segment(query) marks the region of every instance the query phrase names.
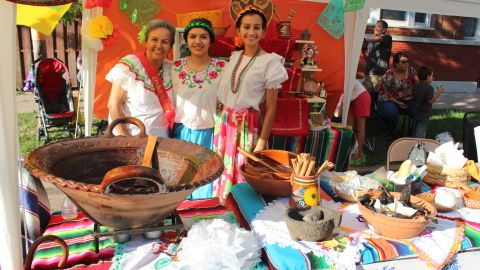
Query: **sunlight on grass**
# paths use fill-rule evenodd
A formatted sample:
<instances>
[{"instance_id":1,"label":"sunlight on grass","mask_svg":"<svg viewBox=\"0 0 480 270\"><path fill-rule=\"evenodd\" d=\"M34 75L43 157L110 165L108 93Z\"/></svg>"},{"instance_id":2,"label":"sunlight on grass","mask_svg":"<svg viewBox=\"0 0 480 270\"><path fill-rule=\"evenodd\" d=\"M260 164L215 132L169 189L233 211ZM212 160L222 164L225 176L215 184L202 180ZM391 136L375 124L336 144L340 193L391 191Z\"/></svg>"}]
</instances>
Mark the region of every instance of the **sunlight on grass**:
<instances>
[{"instance_id":1,"label":"sunlight on grass","mask_svg":"<svg viewBox=\"0 0 480 270\"><path fill-rule=\"evenodd\" d=\"M462 141L463 137L463 119L465 112L458 110L445 109L441 110L433 110L429 123L427 131L427 138L435 139L436 135L443 132L448 131L451 133L455 141ZM366 166L374 166L378 165L378 167L385 164L389 145L393 142L393 139L388 139L384 136L377 136L375 139L375 148L373 152L366 149L364 149L367 159ZM401 126L401 119L399 122Z\"/></svg>"},{"instance_id":2,"label":"sunlight on grass","mask_svg":"<svg viewBox=\"0 0 480 270\"><path fill-rule=\"evenodd\" d=\"M36 148L42 145L43 141L43 136L38 142L36 138L37 130L37 126L39 126L38 117L37 113L17 113L20 149L20 155L24 156L26 154ZM69 134L65 129L61 128L49 128L49 135L52 141L56 141L64 139L68 139ZM92 129L92 134L96 134L96 130L99 119L94 117ZM82 131L85 129L82 125Z\"/></svg>"}]
</instances>

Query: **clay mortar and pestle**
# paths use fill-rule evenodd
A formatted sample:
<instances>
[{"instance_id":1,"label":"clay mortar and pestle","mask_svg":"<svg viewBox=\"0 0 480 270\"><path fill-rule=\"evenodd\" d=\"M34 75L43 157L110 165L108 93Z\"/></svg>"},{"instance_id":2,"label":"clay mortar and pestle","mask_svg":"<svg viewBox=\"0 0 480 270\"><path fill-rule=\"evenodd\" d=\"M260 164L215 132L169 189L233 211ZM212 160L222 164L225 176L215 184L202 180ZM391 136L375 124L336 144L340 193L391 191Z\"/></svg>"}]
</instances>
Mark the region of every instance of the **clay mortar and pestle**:
<instances>
[{"instance_id":1,"label":"clay mortar and pestle","mask_svg":"<svg viewBox=\"0 0 480 270\"><path fill-rule=\"evenodd\" d=\"M99 186L102 193L111 194L150 194L167 193L167 188L158 170L151 167L152 163L152 157L156 146L157 140L157 136L148 136L143 158L141 165L128 165L114 168L108 171L103 177L102 181ZM122 122L140 121L137 119L126 119L128 120L116 121L112 121L111 128L113 131L114 126ZM144 130L140 130L140 134L145 134L144 126L136 124Z\"/></svg>"},{"instance_id":2,"label":"clay mortar and pestle","mask_svg":"<svg viewBox=\"0 0 480 270\"><path fill-rule=\"evenodd\" d=\"M310 241L322 241L331 237L335 227L339 227L341 223L341 214L329 208L318 206L307 207L292 207L286 210L285 221L292 240L299 241L299 240Z\"/></svg>"}]
</instances>

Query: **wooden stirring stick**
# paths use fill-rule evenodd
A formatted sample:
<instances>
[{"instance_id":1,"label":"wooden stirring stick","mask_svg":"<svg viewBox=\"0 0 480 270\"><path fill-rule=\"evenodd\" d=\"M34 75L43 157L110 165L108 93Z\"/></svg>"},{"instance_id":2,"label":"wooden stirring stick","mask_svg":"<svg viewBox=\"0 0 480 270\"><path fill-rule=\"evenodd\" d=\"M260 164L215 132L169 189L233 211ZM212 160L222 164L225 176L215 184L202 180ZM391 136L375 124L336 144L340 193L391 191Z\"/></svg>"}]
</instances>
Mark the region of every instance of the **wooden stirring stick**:
<instances>
[{"instance_id":1,"label":"wooden stirring stick","mask_svg":"<svg viewBox=\"0 0 480 270\"><path fill-rule=\"evenodd\" d=\"M157 139L157 137L155 136L148 136L147 144L145 148L142 164L142 166L149 167L151 167L152 163L152 156L156 145Z\"/></svg>"},{"instance_id":2,"label":"wooden stirring stick","mask_svg":"<svg viewBox=\"0 0 480 270\"><path fill-rule=\"evenodd\" d=\"M239 147L237 147L237 150L245 156L261 164L274 172L278 173L282 173L282 171L270 165L259 158L253 153L245 151L245 150Z\"/></svg>"}]
</instances>

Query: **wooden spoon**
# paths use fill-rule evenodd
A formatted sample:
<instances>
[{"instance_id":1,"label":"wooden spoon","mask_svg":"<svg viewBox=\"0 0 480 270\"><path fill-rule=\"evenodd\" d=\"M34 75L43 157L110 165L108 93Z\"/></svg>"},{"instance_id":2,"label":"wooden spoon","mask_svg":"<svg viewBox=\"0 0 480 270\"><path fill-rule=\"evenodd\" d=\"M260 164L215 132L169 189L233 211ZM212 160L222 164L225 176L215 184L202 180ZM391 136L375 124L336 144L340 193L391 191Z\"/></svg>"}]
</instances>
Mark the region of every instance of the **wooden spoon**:
<instances>
[{"instance_id":1,"label":"wooden spoon","mask_svg":"<svg viewBox=\"0 0 480 270\"><path fill-rule=\"evenodd\" d=\"M261 164L267 168L271 170L276 173L283 173L283 171L276 168L265 162L261 159L257 157L254 153L248 152L239 147L237 147L237 150L244 155L249 158Z\"/></svg>"},{"instance_id":2,"label":"wooden spoon","mask_svg":"<svg viewBox=\"0 0 480 270\"><path fill-rule=\"evenodd\" d=\"M130 165L118 167L112 169L105 174L102 181L99 186L102 193L106 192L107 187L117 182L122 181L133 179L139 179L143 181L153 182L156 191L164 193L165 185L158 170L151 168L152 161L152 157L156 144L157 140L157 136L149 136L147 140L147 144L145 148L143 159L141 165Z\"/></svg>"}]
</instances>

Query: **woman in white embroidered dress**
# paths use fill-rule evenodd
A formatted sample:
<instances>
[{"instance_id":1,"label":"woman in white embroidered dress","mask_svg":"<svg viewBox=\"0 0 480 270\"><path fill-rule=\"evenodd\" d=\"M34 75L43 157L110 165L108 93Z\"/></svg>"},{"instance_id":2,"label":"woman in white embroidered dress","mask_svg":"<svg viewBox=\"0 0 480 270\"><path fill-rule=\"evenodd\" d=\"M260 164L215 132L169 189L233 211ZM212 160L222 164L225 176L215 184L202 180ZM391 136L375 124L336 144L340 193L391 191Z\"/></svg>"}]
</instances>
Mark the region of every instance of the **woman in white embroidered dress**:
<instances>
[{"instance_id":1,"label":"woman in white embroidered dress","mask_svg":"<svg viewBox=\"0 0 480 270\"><path fill-rule=\"evenodd\" d=\"M112 87L108 103L110 121L120 117L127 116L135 117L142 121L145 125L147 134L162 137L168 137L169 131L169 117L161 103L159 96L155 93L155 88L140 58L145 57L155 70L163 81L163 87L162 91L166 91L168 95L164 102L170 104L172 84L170 77L171 62L166 59L166 58L172 47L174 41L175 29L172 24L163 20L154 20L143 26L138 36L141 45L145 47L144 55L138 54L139 55L131 54L121 58L117 64L112 68L106 76L106 79L112 83ZM138 133L138 128L133 125L118 124L115 129L115 134L120 135L134 134ZM172 125L174 119L170 119Z\"/></svg>"},{"instance_id":2,"label":"woman in white embroidered dress","mask_svg":"<svg viewBox=\"0 0 480 270\"><path fill-rule=\"evenodd\" d=\"M243 50L232 53L229 63L225 69L220 85L218 99L224 106L216 123L214 139L214 150L224 161L225 169L217 185L214 186L214 192L221 200L225 199L234 184L243 181L239 173L239 168L244 162L244 157L236 151L238 146L247 151L265 150L275 116L278 91L281 87L281 83L287 80L288 76L286 70L283 65L284 59L275 53L267 53L261 48L259 43L266 30L267 20L262 10L252 6L248 6L238 14L236 22L236 30L243 44ZM265 116L262 122L260 111L260 104L265 104Z\"/></svg>"},{"instance_id":3,"label":"woman in white embroidered dress","mask_svg":"<svg viewBox=\"0 0 480 270\"><path fill-rule=\"evenodd\" d=\"M175 138L199 144L213 150L213 135L217 105L217 94L220 81L220 76L227 62L209 56L209 49L215 40L212 25L209 20L202 18L195 18L185 28L183 35L191 55L175 61L172 68L172 77L175 105L176 116L174 125L171 136ZM189 198L192 199L203 199L212 197L212 182L195 190Z\"/></svg>"}]
</instances>

